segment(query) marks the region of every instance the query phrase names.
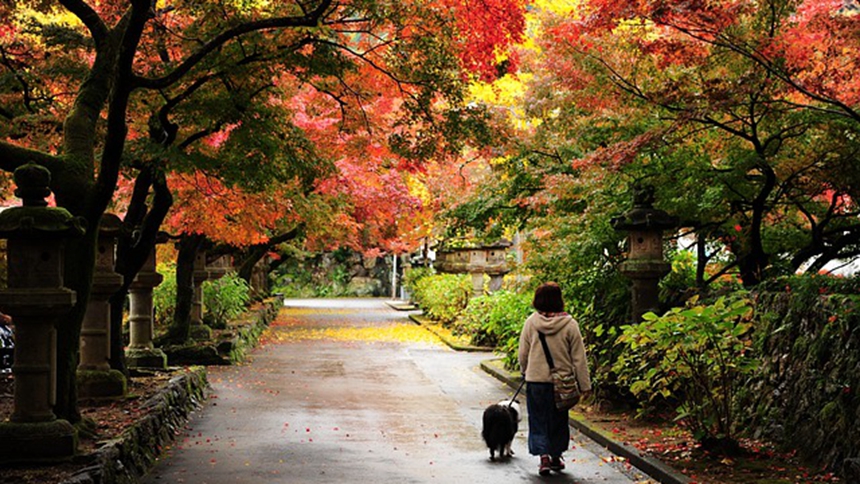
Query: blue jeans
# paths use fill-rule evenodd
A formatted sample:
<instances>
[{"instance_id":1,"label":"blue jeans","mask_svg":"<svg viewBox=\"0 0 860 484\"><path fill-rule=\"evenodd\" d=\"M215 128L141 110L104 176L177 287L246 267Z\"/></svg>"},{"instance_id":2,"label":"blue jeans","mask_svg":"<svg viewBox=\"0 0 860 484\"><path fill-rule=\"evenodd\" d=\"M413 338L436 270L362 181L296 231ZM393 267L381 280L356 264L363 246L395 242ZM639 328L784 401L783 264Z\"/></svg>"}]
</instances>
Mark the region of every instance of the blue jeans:
<instances>
[{"instance_id":1,"label":"blue jeans","mask_svg":"<svg viewBox=\"0 0 860 484\"><path fill-rule=\"evenodd\" d=\"M553 395L553 387L551 383L536 383L528 382L526 386L529 432L528 438L529 452L533 455L543 455L547 454L553 457L559 457L568 449L570 438L569 418L567 410L556 410Z\"/></svg>"}]
</instances>

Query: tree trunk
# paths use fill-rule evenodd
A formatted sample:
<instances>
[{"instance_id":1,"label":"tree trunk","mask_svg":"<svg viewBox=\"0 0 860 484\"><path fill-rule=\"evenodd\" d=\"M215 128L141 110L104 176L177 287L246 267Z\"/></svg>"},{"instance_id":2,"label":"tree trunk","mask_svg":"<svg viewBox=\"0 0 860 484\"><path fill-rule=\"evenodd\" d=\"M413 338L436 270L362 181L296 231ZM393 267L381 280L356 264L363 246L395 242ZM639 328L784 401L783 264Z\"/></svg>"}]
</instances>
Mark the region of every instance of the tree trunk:
<instances>
[{"instance_id":1,"label":"tree trunk","mask_svg":"<svg viewBox=\"0 0 860 484\"><path fill-rule=\"evenodd\" d=\"M700 292L704 292L707 288L707 282L705 278L706 269L708 261L706 250L707 239L704 233L697 231L696 236L697 262L696 273L696 285Z\"/></svg>"},{"instance_id":2,"label":"tree trunk","mask_svg":"<svg viewBox=\"0 0 860 484\"><path fill-rule=\"evenodd\" d=\"M111 299L111 347L110 366L128 375L125 360L123 329L122 323L129 287L155 247L158 231L172 204L172 198L163 175L148 169L140 170L136 180L133 194L123 223L124 229L117 246L117 258L115 271L123 276L123 285ZM153 187L154 195L151 209L147 210L146 202L150 186Z\"/></svg>"},{"instance_id":3,"label":"tree trunk","mask_svg":"<svg viewBox=\"0 0 860 484\"><path fill-rule=\"evenodd\" d=\"M272 237L265 243L255 245L250 247L245 253L240 264L237 275L244 280L250 285L254 267L275 245L286 242L295 238L299 235L299 229L295 228L287 232Z\"/></svg>"},{"instance_id":4,"label":"tree trunk","mask_svg":"<svg viewBox=\"0 0 860 484\"><path fill-rule=\"evenodd\" d=\"M268 253L269 249L268 244L264 244L252 247L245 253L239 268L237 275L244 280L245 280L250 286L254 268L259 261Z\"/></svg>"},{"instance_id":5,"label":"tree trunk","mask_svg":"<svg viewBox=\"0 0 860 484\"><path fill-rule=\"evenodd\" d=\"M194 292L193 280L194 262L197 252L205 240L203 235L183 235L180 240L176 266L176 282L177 290L174 317L164 338L164 343L179 344L187 342L190 334L191 314Z\"/></svg>"},{"instance_id":6,"label":"tree trunk","mask_svg":"<svg viewBox=\"0 0 860 484\"><path fill-rule=\"evenodd\" d=\"M80 342L82 323L90 295L96 255L98 231L92 229L92 221L88 221L90 225L82 238L67 241L64 274L65 285L76 292L76 304L65 318L61 318L57 326L57 397L54 411L58 418L67 420L74 424L82 421L77 402L78 395L76 381L80 352Z\"/></svg>"}]
</instances>

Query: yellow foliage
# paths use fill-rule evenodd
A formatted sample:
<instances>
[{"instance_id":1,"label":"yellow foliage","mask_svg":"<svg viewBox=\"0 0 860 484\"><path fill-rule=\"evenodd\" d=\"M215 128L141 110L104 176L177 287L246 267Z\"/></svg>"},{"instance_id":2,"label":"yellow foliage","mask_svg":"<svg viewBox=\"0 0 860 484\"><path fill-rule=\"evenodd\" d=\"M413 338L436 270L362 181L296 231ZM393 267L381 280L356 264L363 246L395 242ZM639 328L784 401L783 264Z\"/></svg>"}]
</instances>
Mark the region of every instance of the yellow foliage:
<instances>
[{"instance_id":1,"label":"yellow foliage","mask_svg":"<svg viewBox=\"0 0 860 484\"><path fill-rule=\"evenodd\" d=\"M20 27L22 27L28 22L32 20L39 24L64 26L69 27L82 27L83 25L77 16L65 9L59 10L54 8L49 12L38 11L33 9L24 7L13 13L14 17L12 21ZM28 35L20 31L17 35Z\"/></svg>"},{"instance_id":2,"label":"yellow foliage","mask_svg":"<svg viewBox=\"0 0 860 484\"><path fill-rule=\"evenodd\" d=\"M416 175L409 173L404 173L404 180L410 195L417 197L426 205L430 205L434 199L433 195L430 191L425 183Z\"/></svg>"},{"instance_id":3,"label":"yellow foliage","mask_svg":"<svg viewBox=\"0 0 860 484\"><path fill-rule=\"evenodd\" d=\"M533 0L532 4L537 9L550 12L557 15L568 15L581 6L581 2L574 0Z\"/></svg>"},{"instance_id":4,"label":"yellow foliage","mask_svg":"<svg viewBox=\"0 0 860 484\"><path fill-rule=\"evenodd\" d=\"M520 73L515 75L507 74L491 83L481 82L474 82L470 87L470 99L476 102L493 105L510 107L518 105L521 101L525 94L527 85L531 80L534 75L527 73Z\"/></svg>"},{"instance_id":5,"label":"yellow foliage","mask_svg":"<svg viewBox=\"0 0 860 484\"><path fill-rule=\"evenodd\" d=\"M637 20L622 20L613 32L615 35L633 38L640 40L651 42L658 40L662 35L659 28L650 20L642 19Z\"/></svg>"}]
</instances>

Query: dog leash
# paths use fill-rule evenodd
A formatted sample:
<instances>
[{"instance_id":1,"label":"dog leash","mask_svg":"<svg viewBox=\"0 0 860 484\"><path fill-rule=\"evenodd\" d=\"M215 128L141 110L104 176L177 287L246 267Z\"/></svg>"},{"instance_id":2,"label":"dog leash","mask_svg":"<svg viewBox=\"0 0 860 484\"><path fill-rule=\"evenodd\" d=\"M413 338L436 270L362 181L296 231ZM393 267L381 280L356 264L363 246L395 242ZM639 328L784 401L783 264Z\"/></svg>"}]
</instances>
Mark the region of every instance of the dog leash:
<instances>
[{"instance_id":1,"label":"dog leash","mask_svg":"<svg viewBox=\"0 0 860 484\"><path fill-rule=\"evenodd\" d=\"M525 379L524 377L508 405L510 408L525 384Z\"/></svg>"}]
</instances>

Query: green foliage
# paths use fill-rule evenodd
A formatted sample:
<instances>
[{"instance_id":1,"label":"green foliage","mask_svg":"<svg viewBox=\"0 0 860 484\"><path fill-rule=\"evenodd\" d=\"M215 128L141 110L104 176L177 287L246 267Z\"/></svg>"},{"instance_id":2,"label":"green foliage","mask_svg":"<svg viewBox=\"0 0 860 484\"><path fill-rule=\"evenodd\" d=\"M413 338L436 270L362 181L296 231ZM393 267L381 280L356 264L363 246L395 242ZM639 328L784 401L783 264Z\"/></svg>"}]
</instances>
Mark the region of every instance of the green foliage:
<instances>
[{"instance_id":1,"label":"green foliage","mask_svg":"<svg viewBox=\"0 0 860 484\"><path fill-rule=\"evenodd\" d=\"M250 287L246 281L232 271L217 280L204 282L202 287L203 291L204 306L207 313L207 324L217 329L226 327L227 322L244 312L250 300Z\"/></svg>"},{"instance_id":2,"label":"green foliage","mask_svg":"<svg viewBox=\"0 0 860 484\"><path fill-rule=\"evenodd\" d=\"M153 289L154 324L160 327L166 328L172 321L175 310L177 286L176 283L176 268L174 262L158 263L157 271L163 276L163 281Z\"/></svg>"},{"instance_id":3,"label":"green foliage","mask_svg":"<svg viewBox=\"0 0 860 484\"><path fill-rule=\"evenodd\" d=\"M419 279L416 284L415 293L416 299L429 317L446 324L451 324L467 306L471 293L471 280L469 275L441 274L436 274Z\"/></svg>"},{"instance_id":4,"label":"green foliage","mask_svg":"<svg viewBox=\"0 0 860 484\"><path fill-rule=\"evenodd\" d=\"M669 306L678 306L683 305L684 301L689 297L691 290L696 287L696 265L695 256L693 252L686 250L677 250L668 253L668 257L671 263L671 272L661 279L659 286L661 301L665 302Z\"/></svg>"},{"instance_id":5,"label":"green foliage","mask_svg":"<svg viewBox=\"0 0 860 484\"><path fill-rule=\"evenodd\" d=\"M417 293L417 285L420 280L435 273L432 267L422 267L412 267L405 270L404 271L402 279L402 284L411 295L412 301L420 305L420 301L417 299L420 297Z\"/></svg>"},{"instance_id":6,"label":"green foliage","mask_svg":"<svg viewBox=\"0 0 860 484\"><path fill-rule=\"evenodd\" d=\"M454 332L458 334L468 334L471 338L471 344L478 346L490 346L495 347L504 354L505 365L509 369L518 369L517 354L520 334L525 320L532 311L531 294L520 294L508 291L499 291L489 295L485 295L471 299L462 315L457 320L454 326Z\"/></svg>"},{"instance_id":7,"label":"green foliage","mask_svg":"<svg viewBox=\"0 0 860 484\"><path fill-rule=\"evenodd\" d=\"M282 266L275 279L273 292L280 293L289 298L341 297L350 295L348 291L348 285L350 277L348 268L343 263L336 263L326 268L315 258L310 258L306 260L295 260Z\"/></svg>"},{"instance_id":8,"label":"green foliage","mask_svg":"<svg viewBox=\"0 0 860 484\"><path fill-rule=\"evenodd\" d=\"M733 439L734 416L732 410L733 399L739 388L742 378L753 373L759 362L751 356L752 341L750 337L752 309L751 302L744 294L729 299L722 297L712 304L702 305L694 298L688 308L675 308L661 316L647 312L644 323L624 326L617 342L625 348L613 368L622 383L629 385L630 391L645 402L664 401L678 401L677 418L689 426L699 441Z\"/></svg>"}]
</instances>

